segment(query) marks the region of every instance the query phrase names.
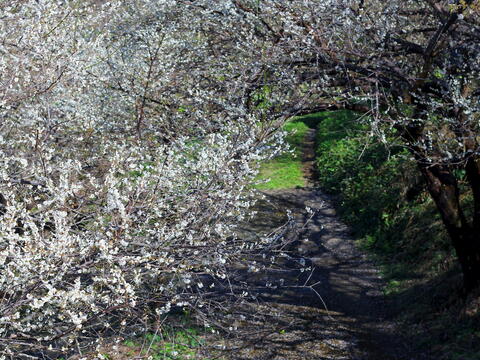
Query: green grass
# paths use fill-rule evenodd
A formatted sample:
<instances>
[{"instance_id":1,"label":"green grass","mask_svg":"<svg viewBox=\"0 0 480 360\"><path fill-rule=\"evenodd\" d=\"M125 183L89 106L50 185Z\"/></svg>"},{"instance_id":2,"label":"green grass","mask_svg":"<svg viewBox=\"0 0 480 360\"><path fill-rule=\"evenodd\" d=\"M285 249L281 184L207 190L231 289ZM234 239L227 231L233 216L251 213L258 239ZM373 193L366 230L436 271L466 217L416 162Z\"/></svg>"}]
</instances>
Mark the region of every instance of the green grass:
<instances>
[{"instance_id":1,"label":"green grass","mask_svg":"<svg viewBox=\"0 0 480 360\"><path fill-rule=\"evenodd\" d=\"M149 333L139 338L127 340L123 343L127 348L131 349L127 355L131 356L138 355L145 355L154 360L176 360L199 359L198 354L199 348L203 345L202 334L196 327L192 327L183 329L176 329L167 327L158 334ZM209 360L203 357L202 360Z\"/></svg>"},{"instance_id":2,"label":"green grass","mask_svg":"<svg viewBox=\"0 0 480 360\"><path fill-rule=\"evenodd\" d=\"M254 187L261 190L272 189L285 189L305 186L306 180L303 173L302 154L302 149L305 136L309 129L315 127L319 118L318 114L312 114L294 118L285 124L284 129L288 134L286 140L293 152L283 154L266 163L262 164L259 174L256 180L260 181L269 180L258 184Z\"/></svg>"},{"instance_id":3,"label":"green grass","mask_svg":"<svg viewBox=\"0 0 480 360\"><path fill-rule=\"evenodd\" d=\"M305 186L305 180L303 176L301 163L296 160L286 156L282 156L282 158L273 160L263 165L262 166L257 180L264 180L268 179L268 181L264 183L258 183L255 187L260 190L283 189L301 187Z\"/></svg>"},{"instance_id":4,"label":"green grass","mask_svg":"<svg viewBox=\"0 0 480 360\"><path fill-rule=\"evenodd\" d=\"M209 327L201 326L197 325L191 316L190 312L186 310L180 312L178 309L170 313L158 332L147 332L140 335L126 339L120 346L115 347L108 346L100 352L104 359L114 359L118 358L125 359L130 359L142 358L156 360L211 360L211 358L202 355L208 337L212 333L213 329Z\"/></svg>"},{"instance_id":5,"label":"green grass","mask_svg":"<svg viewBox=\"0 0 480 360\"><path fill-rule=\"evenodd\" d=\"M350 111L323 112L323 118L317 129L317 167L320 185L325 191L337 195L339 212L342 217L352 228L364 247L377 257L384 265L383 271L387 281L395 286L390 286L386 291L401 290L403 281L416 276L437 273L445 259L452 258L452 250L434 205L426 193L415 163L409 159L408 153L399 147L387 149L379 142L369 137L367 126L357 121L358 115Z\"/></svg>"},{"instance_id":6,"label":"green grass","mask_svg":"<svg viewBox=\"0 0 480 360\"><path fill-rule=\"evenodd\" d=\"M178 328L166 326L158 333L148 333L136 338L129 339L123 342L122 355L134 358L140 356L154 360L194 360L192 359L210 360L199 355L199 350L204 344L203 336L206 329L202 330L195 326L184 328ZM110 355L107 353L102 354L105 359L109 359Z\"/></svg>"}]
</instances>

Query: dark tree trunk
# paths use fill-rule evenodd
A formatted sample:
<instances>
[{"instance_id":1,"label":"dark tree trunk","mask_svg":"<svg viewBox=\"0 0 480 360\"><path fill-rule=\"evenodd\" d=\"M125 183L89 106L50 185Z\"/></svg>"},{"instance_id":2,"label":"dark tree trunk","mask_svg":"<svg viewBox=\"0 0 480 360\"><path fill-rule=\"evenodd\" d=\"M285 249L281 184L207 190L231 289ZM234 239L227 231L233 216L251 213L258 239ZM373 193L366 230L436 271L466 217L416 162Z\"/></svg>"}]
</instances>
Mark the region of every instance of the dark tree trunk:
<instances>
[{"instance_id":1,"label":"dark tree trunk","mask_svg":"<svg viewBox=\"0 0 480 360\"><path fill-rule=\"evenodd\" d=\"M466 169L467 177L471 186L474 203L473 228L468 239L467 239L469 246L466 257L467 257L466 263L467 263L466 283L467 290L476 287L480 285L480 207L480 165L479 160L472 156L467 160Z\"/></svg>"},{"instance_id":2,"label":"dark tree trunk","mask_svg":"<svg viewBox=\"0 0 480 360\"><path fill-rule=\"evenodd\" d=\"M467 177L471 187L474 201L474 207L473 224L474 228L480 239L480 165L479 160L472 156L467 160L466 167L466 171Z\"/></svg>"},{"instance_id":3,"label":"dark tree trunk","mask_svg":"<svg viewBox=\"0 0 480 360\"><path fill-rule=\"evenodd\" d=\"M467 293L480 285L480 234L477 230L475 225L468 223L461 208L460 199L460 194L457 181L455 177L447 166L441 165L426 165L420 164L420 169L426 180L428 190L434 201L441 215L444 224L451 239L463 272L464 280L464 287ZM478 177L473 176L472 182L480 181L480 172L477 172ZM480 197L480 189L477 189L473 191ZM480 205L476 203L475 211L479 210L477 206ZM476 170L478 170L478 164L476 164Z\"/></svg>"},{"instance_id":4,"label":"dark tree trunk","mask_svg":"<svg viewBox=\"0 0 480 360\"><path fill-rule=\"evenodd\" d=\"M464 287L467 293L480 286L480 257L479 234L472 229L468 229L457 241L458 245L455 246L460 264L462 268L464 280Z\"/></svg>"}]
</instances>

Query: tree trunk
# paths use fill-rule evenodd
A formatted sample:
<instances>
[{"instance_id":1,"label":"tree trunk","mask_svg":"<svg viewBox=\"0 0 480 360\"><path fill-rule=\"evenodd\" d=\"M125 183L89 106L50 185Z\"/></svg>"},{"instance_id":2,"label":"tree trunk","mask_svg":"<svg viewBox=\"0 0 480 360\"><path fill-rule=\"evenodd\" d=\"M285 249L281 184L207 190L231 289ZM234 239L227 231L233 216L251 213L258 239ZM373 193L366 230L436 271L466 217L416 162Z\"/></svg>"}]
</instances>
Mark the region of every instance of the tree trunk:
<instances>
[{"instance_id":1,"label":"tree trunk","mask_svg":"<svg viewBox=\"0 0 480 360\"><path fill-rule=\"evenodd\" d=\"M460 194L457 181L455 177L447 166L441 165L423 165L420 163L419 167L426 180L428 190L435 202L454 247L463 272L464 280L464 288L467 293L480 285L480 243L479 239L480 235L472 225L468 223L461 208L460 201ZM475 179L480 181L480 176Z\"/></svg>"},{"instance_id":2,"label":"tree trunk","mask_svg":"<svg viewBox=\"0 0 480 360\"><path fill-rule=\"evenodd\" d=\"M480 286L480 254L479 235L471 228L462 234L462 236L456 241L458 245L456 247L457 255L463 271L464 286L466 293L468 293L479 286Z\"/></svg>"},{"instance_id":3,"label":"tree trunk","mask_svg":"<svg viewBox=\"0 0 480 360\"><path fill-rule=\"evenodd\" d=\"M475 232L480 236L480 165L479 160L472 156L467 161L466 168L466 172L472 191L474 202L474 207L473 224Z\"/></svg>"}]
</instances>

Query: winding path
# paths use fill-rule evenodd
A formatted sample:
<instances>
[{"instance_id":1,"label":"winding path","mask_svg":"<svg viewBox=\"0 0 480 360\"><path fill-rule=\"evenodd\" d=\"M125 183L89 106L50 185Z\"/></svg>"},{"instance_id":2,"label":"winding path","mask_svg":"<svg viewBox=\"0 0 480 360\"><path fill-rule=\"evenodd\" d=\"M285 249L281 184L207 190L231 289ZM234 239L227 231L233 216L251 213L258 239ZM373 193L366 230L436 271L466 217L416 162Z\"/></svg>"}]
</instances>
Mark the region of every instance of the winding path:
<instances>
[{"instance_id":1,"label":"winding path","mask_svg":"<svg viewBox=\"0 0 480 360\"><path fill-rule=\"evenodd\" d=\"M227 350L222 355L232 359L318 360L322 359L341 360L413 360L424 359L419 356L413 357L409 350L409 342L398 335L394 323L386 319L386 302L381 291L383 284L377 269L356 246L347 226L341 222L337 216L331 199L314 185L314 164L313 143L315 135L313 130L308 134L304 154L305 174L309 184L304 188L270 191L264 191L265 199L258 203L256 219L242 228L243 234L254 236L259 233L267 233L285 221L285 211L289 209L296 220L290 235L292 242L289 251L290 258L282 269L267 271L257 275L245 275L243 280L253 285L271 283L271 289L258 291L259 302L251 305L252 316L236 324L244 332L252 334L248 339L233 339L224 344ZM312 269L300 272L298 263ZM306 205L315 211L313 217L305 210Z\"/></svg>"}]
</instances>

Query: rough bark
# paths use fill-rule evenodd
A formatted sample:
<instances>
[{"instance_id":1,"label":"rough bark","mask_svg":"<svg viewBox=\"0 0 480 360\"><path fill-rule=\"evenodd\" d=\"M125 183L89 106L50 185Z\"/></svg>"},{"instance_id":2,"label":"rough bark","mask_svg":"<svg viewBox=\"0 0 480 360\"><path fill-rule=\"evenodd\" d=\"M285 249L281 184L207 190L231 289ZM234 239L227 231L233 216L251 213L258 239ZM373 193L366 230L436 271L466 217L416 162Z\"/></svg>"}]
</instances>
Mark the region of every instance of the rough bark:
<instances>
[{"instance_id":1,"label":"rough bark","mask_svg":"<svg viewBox=\"0 0 480 360\"><path fill-rule=\"evenodd\" d=\"M472 189L474 203L473 226L476 233L479 234L480 239L480 166L479 159L473 158L475 157L470 157L467 161L466 168L466 172L468 180Z\"/></svg>"}]
</instances>

